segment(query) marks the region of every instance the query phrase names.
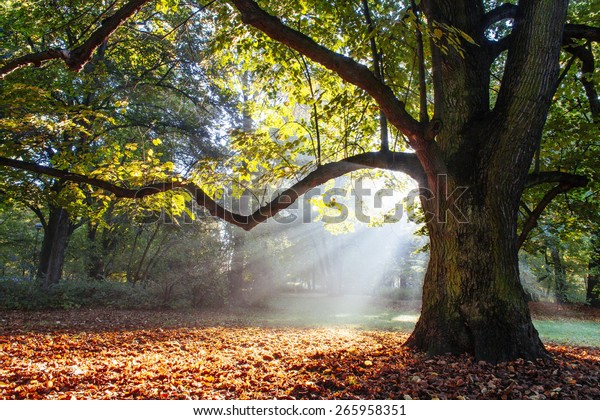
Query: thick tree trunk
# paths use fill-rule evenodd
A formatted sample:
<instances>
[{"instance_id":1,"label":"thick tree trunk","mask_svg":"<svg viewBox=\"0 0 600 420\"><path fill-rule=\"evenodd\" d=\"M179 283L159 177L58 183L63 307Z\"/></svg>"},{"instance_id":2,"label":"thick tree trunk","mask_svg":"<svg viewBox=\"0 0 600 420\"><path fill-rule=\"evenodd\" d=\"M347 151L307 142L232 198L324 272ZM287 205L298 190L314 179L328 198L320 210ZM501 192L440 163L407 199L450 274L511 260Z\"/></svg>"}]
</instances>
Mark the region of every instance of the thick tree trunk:
<instances>
[{"instance_id":1,"label":"thick tree trunk","mask_svg":"<svg viewBox=\"0 0 600 420\"><path fill-rule=\"evenodd\" d=\"M48 287L59 282L62 274L66 251L70 237L74 230L74 225L70 220L68 212L64 208L51 206L47 224L45 228L40 255L37 273L37 278L44 287Z\"/></svg>"},{"instance_id":2,"label":"thick tree trunk","mask_svg":"<svg viewBox=\"0 0 600 420\"><path fill-rule=\"evenodd\" d=\"M531 321L525 295L520 283L516 243L515 216L510 203L502 203L493 197L488 203L475 201L469 192L477 190L472 188L464 194L464 200L456 203L467 219L458 221L450 214L445 223L434 216L428 224L430 235L430 261L424 282L421 317L407 343L409 347L434 355L448 353L471 353L479 360L497 362L519 358L534 359L547 354ZM424 204L431 209L433 199Z\"/></svg>"},{"instance_id":3,"label":"thick tree trunk","mask_svg":"<svg viewBox=\"0 0 600 420\"><path fill-rule=\"evenodd\" d=\"M434 140L444 161L427 160L423 155L428 149L417 150L428 174L429 197L422 198L430 237L430 261L424 282L422 315L406 345L430 354L455 353L470 353L480 360L497 362L519 358L534 359L547 354L532 323L519 277L516 225L518 207L528 171L539 143L559 73L558 61L568 1L564 0L553 2L519 2L504 67L501 87L491 108L489 86L491 62L498 56L498 45L491 45L485 37L481 25L484 18L483 3L471 0L424 0L422 4L428 20L450 25L470 35L478 45L463 43L464 52L460 53L451 49L443 53L432 38L432 69L435 103L435 116L444 124ZM462 196L453 196L453 188L468 187Z\"/></svg>"}]
</instances>

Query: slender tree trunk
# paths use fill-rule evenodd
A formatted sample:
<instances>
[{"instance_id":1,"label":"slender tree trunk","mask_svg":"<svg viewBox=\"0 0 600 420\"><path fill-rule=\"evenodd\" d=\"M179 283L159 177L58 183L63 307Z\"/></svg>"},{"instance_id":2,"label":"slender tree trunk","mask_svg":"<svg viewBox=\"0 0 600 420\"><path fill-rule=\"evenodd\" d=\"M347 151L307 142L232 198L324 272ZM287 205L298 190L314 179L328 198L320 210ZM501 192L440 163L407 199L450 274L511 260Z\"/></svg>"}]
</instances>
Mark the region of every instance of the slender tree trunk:
<instances>
[{"instance_id":1,"label":"slender tree trunk","mask_svg":"<svg viewBox=\"0 0 600 420\"><path fill-rule=\"evenodd\" d=\"M104 276L104 271L103 250L97 240L98 226L88 223L87 237L89 246L89 254L86 269L88 278L94 280L101 280Z\"/></svg>"},{"instance_id":2,"label":"slender tree trunk","mask_svg":"<svg viewBox=\"0 0 600 420\"><path fill-rule=\"evenodd\" d=\"M551 255L554 272L555 282L555 298L557 303L564 303L567 301L566 294L567 283L566 282L566 272L560 252L556 244L552 243L550 246Z\"/></svg>"},{"instance_id":3,"label":"slender tree trunk","mask_svg":"<svg viewBox=\"0 0 600 420\"><path fill-rule=\"evenodd\" d=\"M148 255L150 248L154 242L158 233L160 229L160 223L156 223L154 230L146 243L144 250L141 257L139 261L134 275L133 276L133 283L136 284L141 280L146 280L141 277L142 269Z\"/></svg>"},{"instance_id":4,"label":"slender tree trunk","mask_svg":"<svg viewBox=\"0 0 600 420\"><path fill-rule=\"evenodd\" d=\"M143 226L137 226L136 233L134 239L129 256L127 266L126 275L127 283L132 284L130 285L135 285L135 279L133 275L133 268L135 253L137 246L138 241L142 234L143 230Z\"/></svg>"},{"instance_id":5,"label":"slender tree trunk","mask_svg":"<svg viewBox=\"0 0 600 420\"><path fill-rule=\"evenodd\" d=\"M232 253L229 271L228 274L229 288L230 298L234 304L240 302L243 296L244 274L245 270L244 257L244 232L236 232L231 233L232 239ZM232 229L236 229L234 226Z\"/></svg>"},{"instance_id":6,"label":"slender tree trunk","mask_svg":"<svg viewBox=\"0 0 600 420\"><path fill-rule=\"evenodd\" d=\"M596 231L592 239L592 253L588 267L589 268L586 287L586 298L589 304L593 307L600 308L600 237Z\"/></svg>"},{"instance_id":7,"label":"slender tree trunk","mask_svg":"<svg viewBox=\"0 0 600 420\"><path fill-rule=\"evenodd\" d=\"M51 206L47 225L44 232L44 238L42 243L37 273L37 278L45 288L58 283L62 275L63 268L67 246L74 229L74 224L70 221L68 212L65 208Z\"/></svg>"},{"instance_id":8,"label":"slender tree trunk","mask_svg":"<svg viewBox=\"0 0 600 420\"><path fill-rule=\"evenodd\" d=\"M247 233L235 227L231 227L230 235L231 239L232 251L228 274L229 291L230 299L234 304L243 302L243 296L244 280L247 264L246 260L245 241ZM249 195L246 190L238 200L233 200L233 205L236 210L246 214L250 206Z\"/></svg>"}]
</instances>

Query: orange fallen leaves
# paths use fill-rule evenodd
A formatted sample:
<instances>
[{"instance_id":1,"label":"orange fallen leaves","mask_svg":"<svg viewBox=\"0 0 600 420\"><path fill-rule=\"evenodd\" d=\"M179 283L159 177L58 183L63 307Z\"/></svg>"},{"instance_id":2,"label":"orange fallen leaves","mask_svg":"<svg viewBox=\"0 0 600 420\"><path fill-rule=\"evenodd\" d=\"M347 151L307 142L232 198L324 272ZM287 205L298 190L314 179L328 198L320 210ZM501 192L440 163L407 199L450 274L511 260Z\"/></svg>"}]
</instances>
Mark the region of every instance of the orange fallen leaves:
<instances>
[{"instance_id":1,"label":"orange fallen leaves","mask_svg":"<svg viewBox=\"0 0 600 420\"><path fill-rule=\"evenodd\" d=\"M446 356L429 359L402 348L406 336L393 332L340 329L260 328L235 323L221 325L202 313L78 311L34 313L2 313L0 328L0 398L9 399L298 399L387 399L521 399L600 398L600 349L548 346L555 360L532 362L520 360L495 366L463 357Z\"/></svg>"}]
</instances>

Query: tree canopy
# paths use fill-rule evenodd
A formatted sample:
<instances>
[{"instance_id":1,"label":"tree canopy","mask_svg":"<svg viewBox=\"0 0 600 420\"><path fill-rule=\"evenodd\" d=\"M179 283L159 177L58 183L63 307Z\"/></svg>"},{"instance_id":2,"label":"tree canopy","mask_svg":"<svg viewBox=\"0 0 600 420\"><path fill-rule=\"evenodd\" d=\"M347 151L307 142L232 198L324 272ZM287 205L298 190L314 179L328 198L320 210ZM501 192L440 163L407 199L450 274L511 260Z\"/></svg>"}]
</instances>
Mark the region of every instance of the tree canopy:
<instances>
[{"instance_id":1,"label":"tree canopy","mask_svg":"<svg viewBox=\"0 0 600 420\"><path fill-rule=\"evenodd\" d=\"M430 260L424 284L422 315L407 345L433 354L471 352L478 358L491 361L543 357L546 353L531 322L519 276L517 252L534 232L549 244L566 237L545 226L562 226L572 233L581 219L597 233L597 143L599 102L594 71L600 37L599 12L592 2L509 2L466 0L327 2L301 0L279 4L241 0L202 4L165 0L157 1L75 2L59 0L45 3L6 2L3 15L0 74L3 78L0 129L4 139L0 153L4 191L39 211L41 201L68 214L72 224L64 232L108 209L115 198L144 200L149 209L160 210L167 198L176 215L189 209L189 197L211 215L248 230L279 214L315 187L356 170L375 169L407 173L417 184L430 244ZM253 207L237 210L223 202L221 188L234 178L234 196L240 198L246 190L256 196ZM574 199L581 209L572 212Z\"/></svg>"}]
</instances>

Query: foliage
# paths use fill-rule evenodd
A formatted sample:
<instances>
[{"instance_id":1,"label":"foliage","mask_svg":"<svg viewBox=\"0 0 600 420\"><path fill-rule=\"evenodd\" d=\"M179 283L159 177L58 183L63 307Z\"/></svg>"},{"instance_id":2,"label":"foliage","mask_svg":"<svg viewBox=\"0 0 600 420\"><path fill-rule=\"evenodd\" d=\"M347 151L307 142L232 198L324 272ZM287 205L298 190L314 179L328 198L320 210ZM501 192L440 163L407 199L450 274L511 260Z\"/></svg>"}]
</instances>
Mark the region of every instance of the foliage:
<instances>
[{"instance_id":1,"label":"foliage","mask_svg":"<svg viewBox=\"0 0 600 420\"><path fill-rule=\"evenodd\" d=\"M599 176L596 168L600 151L598 141L600 126L591 111L589 101L581 85L581 80L588 77L598 82L598 74L582 74L580 65L573 61L570 54L564 53L561 58L563 77L554 99L538 155L532 165L532 171L562 171L584 175L590 180L585 189L562 194L551 203L538 221L538 226L530 235L524 247L525 253L521 258L537 280L528 284L541 293L540 286L548 291L556 290L556 277L555 266L550 257L552 247L559 254L566 273L567 281L566 295L568 300L576 302L585 300L585 286L589 268L590 256L593 250L592 240L600 225ZM530 210L540 201L548 189L543 187L527 189L523 197L523 209L528 205ZM584 2L577 2L569 9L574 21L588 20ZM589 46L596 56L600 53L595 43ZM592 20L596 18L597 11L588 16Z\"/></svg>"},{"instance_id":2,"label":"foliage","mask_svg":"<svg viewBox=\"0 0 600 420\"><path fill-rule=\"evenodd\" d=\"M43 70L19 67L1 82L7 94L0 101L0 135L8 140L0 146L3 165L81 182L64 181L8 169L0 170L0 185L10 201L32 210L44 224L44 261L53 237L45 213L71 216L68 235L61 232L60 262L71 233L86 224L87 243L80 234L74 238L87 251L83 257L70 251L72 279L87 266L89 277L109 279L161 290L161 305L168 306L189 295L193 305L225 304L234 261L246 259L241 288L253 292L258 303L275 283L304 283L310 275L292 276L279 268L281 282L268 277L262 254L272 252L280 262L290 249L257 234L262 249L236 249L236 234L213 223L213 247L176 243L194 229L170 228L198 215L193 203L204 204L209 213L249 230L259 222L227 211L227 202L251 194L256 200L241 213L251 212L269 201L273 192L296 181L301 193L326 182L348 189L333 176L369 166L406 172L434 194L422 197L423 216L437 212L438 220L428 219L431 259L425 282L423 315L408 345L434 353L471 351L490 362L545 354L523 302L513 239L519 200L524 208L524 233L535 215L541 234L527 243L532 277L560 300L581 296L582 272L594 249L577 250L576 244L594 244L590 234L574 226L582 220L555 202L546 221L527 207L544 202L544 191L537 187L521 197L535 148L539 147L533 172L565 170L584 174L596 184L597 128L587 112L576 108L586 98L572 82L594 83L596 76L572 70L573 58L561 57L563 75L558 79L558 51L584 48L586 53L598 52L592 36L580 33L570 46L560 36L569 2L504 4L488 0L475 6L441 7L434 2L382 1L360 8L352 2L327 3L311 0L264 4L244 1L210 2L205 6L169 0L144 5L102 41L79 75L66 71L72 50L124 3L84 1L74 7L69 0L48 4L8 7L0 23L19 22L6 32L0 52L6 60L43 50L61 59L53 62L30 60ZM325 224L330 234L313 249L329 294L360 289L345 276L366 260L354 249L346 250L356 261L338 257L341 232L365 233L347 220ZM409 261L410 270L378 268L361 286L371 288L413 282L422 262ZM462 203L473 223L441 220L457 204L438 188L469 191ZM345 205L323 195L310 201L324 223ZM85 184L102 184L115 195L131 198L134 192L153 192L137 205L115 200L115 196ZM568 11L571 22L596 13L589 2L579 2ZM297 200L294 192L279 197L264 218L277 214L286 198ZM597 214L595 190L577 198ZM194 200L168 186L184 181ZM558 94L539 148L551 96ZM575 149L576 162L564 158L563 149ZM230 21L232 12L240 13L245 25ZM562 192L584 184L582 176L576 185L560 184ZM596 233L595 215L584 221ZM184 256L198 259L199 263L186 263ZM489 253L477 247L486 243Z\"/></svg>"},{"instance_id":3,"label":"foliage","mask_svg":"<svg viewBox=\"0 0 600 420\"><path fill-rule=\"evenodd\" d=\"M31 277L32 271L36 262L36 247L39 249L40 242L42 234L36 227L36 218L34 214L14 206L0 198L0 265L1 263L0 279L17 279L21 280Z\"/></svg>"},{"instance_id":4,"label":"foliage","mask_svg":"<svg viewBox=\"0 0 600 420\"><path fill-rule=\"evenodd\" d=\"M15 310L63 309L78 308L95 308L100 307L120 309L145 309L157 306L160 301L154 292L122 283L81 281L77 282L62 282L47 289L43 289L33 282L25 281L20 282L10 281L0 281L0 308Z\"/></svg>"},{"instance_id":5,"label":"foliage","mask_svg":"<svg viewBox=\"0 0 600 420\"><path fill-rule=\"evenodd\" d=\"M26 69L2 81L4 95L0 101L0 132L7 138L0 148L2 156L14 156L53 167L108 180L138 185L151 181L170 180L176 163L190 164L188 153L215 153L217 149L211 142L212 133L207 123L216 113L211 101L218 101L218 94L200 73L203 66L202 60L180 47L183 37L189 46L202 43L201 31L194 35L172 30L187 13L187 8L177 9L175 3L170 1L157 4L158 13L149 10L136 16L137 21L129 27L121 27L97 52L81 73L75 74L58 65L51 65L41 73L35 69ZM16 48L40 49L68 45L81 38L107 10L97 2L82 2L75 6L69 2L55 2L31 8L25 4L9 9L6 18L12 24L2 43L8 55L24 53ZM4 170L6 190L21 192L21 201L44 208L44 203L37 203L30 190L43 189L43 199L65 207L73 218L96 219L97 223L113 198L109 194L76 184L68 184L55 191L48 191L49 180ZM162 197L144 199L149 207L161 207ZM183 74L198 81L190 85L179 77ZM175 164L175 151L181 151ZM52 13L63 8L67 13ZM25 25L12 25L15 21Z\"/></svg>"}]
</instances>

